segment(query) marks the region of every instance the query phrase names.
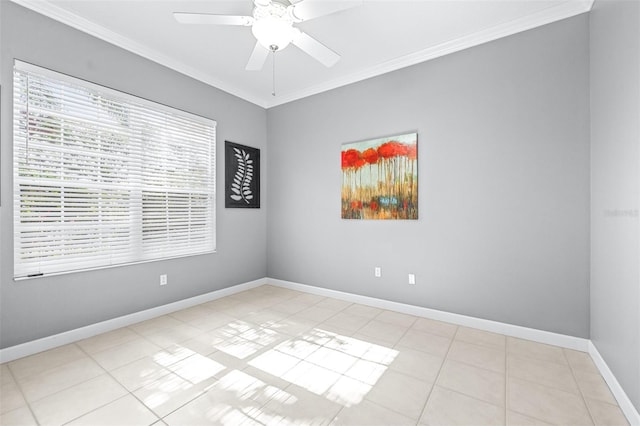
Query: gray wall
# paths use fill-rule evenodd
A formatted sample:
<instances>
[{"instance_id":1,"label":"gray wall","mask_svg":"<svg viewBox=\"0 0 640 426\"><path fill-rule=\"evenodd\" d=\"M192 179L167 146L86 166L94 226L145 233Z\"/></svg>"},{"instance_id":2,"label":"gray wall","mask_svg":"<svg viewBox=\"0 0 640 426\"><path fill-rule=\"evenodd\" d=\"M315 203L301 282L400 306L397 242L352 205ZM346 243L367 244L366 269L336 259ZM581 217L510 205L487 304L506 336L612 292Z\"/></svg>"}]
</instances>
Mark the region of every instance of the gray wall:
<instances>
[{"instance_id":1,"label":"gray wall","mask_svg":"<svg viewBox=\"0 0 640 426\"><path fill-rule=\"evenodd\" d=\"M591 339L637 409L640 410L640 231L638 214L640 193L640 3L636 1L596 1L590 15L591 91L591 185Z\"/></svg>"},{"instance_id":2,"label":"gray wall","mask_svg":"<svg viewBox=\"0 0 640 426\"><path fill-rule=\"evenodd\" d=\"M589 97L588 16L582 15L267 111L8 2L1 2L2 148L2 206L0 210L1 348L258 278L267 276L583 337L589 334L588 258L589 254ZM218 188L224 178L222 142L226 139L262 148L269 142L269 172L263 150L263 208L259 210L224 210L222 193L218 193L218 250L216 254L17 282L12 281L11 164L11 70L13 58L31 62L218 120ZM340 143L415 130L419 132L420 220L401 222L361 222L340 220ZM169 286L159 287L158 274L169 273ZM417 286L408 286L406 273L416 273ZM383 278L373 279L373 266L382 266ZM242 268L237 267L237 258L244 259Z\"/></svg>"},{"instance_id":3,"label":"gray wall","mask_svg":"<svg viewBox=\"0 0 640 426\"><path fill-rule=\"evenodd\" d=\"M269 201L267 250L269 277L354 293L581 337L589 337L589 96L588 15L579 16L268 110L268 138L270 166L268 172ZM418 130L419 136L419 221L352 221L340 219L340 152L342 143ZM417 285L408 286L407 273L416 273ZM382 267L382 278L373 278L374 266Z\"/></svg>"},{"instance_id":4,"label":"gray wall","mask_svg":"<svg viewBox=\"0 0 640 426\"><path fill-rule=\"evenodd\" d=\"M0 268L0 347L6 347L104 320L260 278L266 276L266 184L262 187L263 208L259 210L238 209L226 210L223 203L224 159L224 140L230 140L264 149L266 145L266 111L261 108L116 47L9 2L0 0L1 72L2 77L1 168L0 249L1 253ZM29 62L214 119L218 122L217 135L217 188L217 254L212 254L17 282L13 282L12 167L11 77L14 58ZM168 273L169 285L159 287L160 273ZM242 258L242 266L236 260ZM267 165L263 162L263 173Z\"/></svg>"}]
</instances>

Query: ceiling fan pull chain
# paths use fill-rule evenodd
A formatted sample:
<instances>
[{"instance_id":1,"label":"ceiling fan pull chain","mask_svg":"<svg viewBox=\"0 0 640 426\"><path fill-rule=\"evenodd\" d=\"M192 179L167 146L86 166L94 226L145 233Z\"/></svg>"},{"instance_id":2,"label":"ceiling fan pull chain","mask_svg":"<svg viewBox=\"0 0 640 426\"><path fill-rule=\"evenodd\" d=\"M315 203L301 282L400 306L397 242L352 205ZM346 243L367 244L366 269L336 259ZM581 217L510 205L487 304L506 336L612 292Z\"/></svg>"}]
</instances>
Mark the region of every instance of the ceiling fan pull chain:
<instances>
[{"instance_id":1,"label":"ceiling fan pull chain","mask_svg":"<svg viewBox=\"0 0 640 426\"><path fill-rule=\"evenodd\" d=\"M272 47L272 58L273 56L272 65L272 96L276 97L276 85L275 87L276 82L275 69L276 55L276 51L277 50Z\"/></svg>"}]
</instances>

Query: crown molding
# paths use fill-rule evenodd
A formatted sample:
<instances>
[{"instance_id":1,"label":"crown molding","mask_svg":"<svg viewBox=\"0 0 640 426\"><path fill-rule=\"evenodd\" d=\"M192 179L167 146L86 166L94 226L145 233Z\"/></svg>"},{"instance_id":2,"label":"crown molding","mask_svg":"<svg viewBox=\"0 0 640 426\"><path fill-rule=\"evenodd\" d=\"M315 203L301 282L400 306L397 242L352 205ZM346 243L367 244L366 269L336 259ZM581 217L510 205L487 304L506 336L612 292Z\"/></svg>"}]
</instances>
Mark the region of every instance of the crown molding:
<instances>
[{"instance_id":1,"label":"crown molding","mask_svg":"<svg viewBox=\"0 0 640 426\"><path fill-rule=\"evenodd\" d=\"M10 0L12 2L86 33L121 48L185 75L264 108L268 107L265 99L255 96L237 87L215 78L208 74L148 47L131 39L57 6L47 0Z\"/></svg>"},{"instance_id":2,"label":"crown molding","mask_svg":"<svg viewBox=\"0 0 640 426\"><path fill-rule=\"evenodd\" d=\"M247 101L267 109L387 73L514 34L590 11L595 0L568 0L533 14L497 25L465 36L442 43L420 51L391 60L376 66L367 68L333 80L300 90L279 95L275 98L257 96L235 86L231 85L208 74L128 38L59 7L46 0L10 0L15 3L117 46Z\"/></svg>"},{"instance_id":3,"label":"crown molding","mask_svg":"<svg viewBox=\"0 0 640 426\"><path fill-rule=\"evenodd\" d=\"M281 95L274 99L267 99L267 109L360 81L381 75L436 58L521 32L587 12L591 10L594 0L568 0L558 5L551 7L530 15L510 21L455 39L448 41L414 53L397 58L367 69L305 89Z\"/></svg>"}]
</instances>

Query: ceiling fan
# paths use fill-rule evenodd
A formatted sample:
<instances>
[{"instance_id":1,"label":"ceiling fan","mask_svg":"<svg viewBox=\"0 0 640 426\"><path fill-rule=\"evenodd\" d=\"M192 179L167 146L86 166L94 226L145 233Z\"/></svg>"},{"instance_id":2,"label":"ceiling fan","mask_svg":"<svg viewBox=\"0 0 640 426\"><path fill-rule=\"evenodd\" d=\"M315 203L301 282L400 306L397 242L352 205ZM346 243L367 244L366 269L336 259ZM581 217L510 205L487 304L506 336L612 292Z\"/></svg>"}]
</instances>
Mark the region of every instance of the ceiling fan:
<instances>
[{"instance_id":1,"label":"ceiling fan","mask_svg":"<svg viewBox=\"0 0 640 426\"><path fill-rule=\"evenodd\" d=\"M333 66L341 58L338 54L307 34L294 27L294 24L309 20L361 5L364 0L253 0L254 6L252 16L219 15L215 14L174 12L174 17L179 23L188 24L202 24L244 26L250 26L257 41L246 67L247 70L261 70L270 52L280 51L291 43L327 67Z\"/></svg>"}]
</instances>

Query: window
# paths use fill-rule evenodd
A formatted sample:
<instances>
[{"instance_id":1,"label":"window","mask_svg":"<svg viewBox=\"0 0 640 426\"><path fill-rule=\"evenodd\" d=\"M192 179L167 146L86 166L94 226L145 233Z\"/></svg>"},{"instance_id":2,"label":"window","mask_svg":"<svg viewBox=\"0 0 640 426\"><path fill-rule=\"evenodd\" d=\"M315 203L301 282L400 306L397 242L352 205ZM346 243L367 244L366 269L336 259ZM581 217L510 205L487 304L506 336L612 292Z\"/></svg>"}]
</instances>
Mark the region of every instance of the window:
<instances>
[{"instance_id":1,"label":"window","mask_svg":"<svg viewBox=\"0 0 640 426\"><path fill-rule=\"evenodd\" d=\"M21 278L213 252L215 247L215 121L207 119L35 66L17 61L14 68L14 278Z\"/></svg>"}]
</instances>

